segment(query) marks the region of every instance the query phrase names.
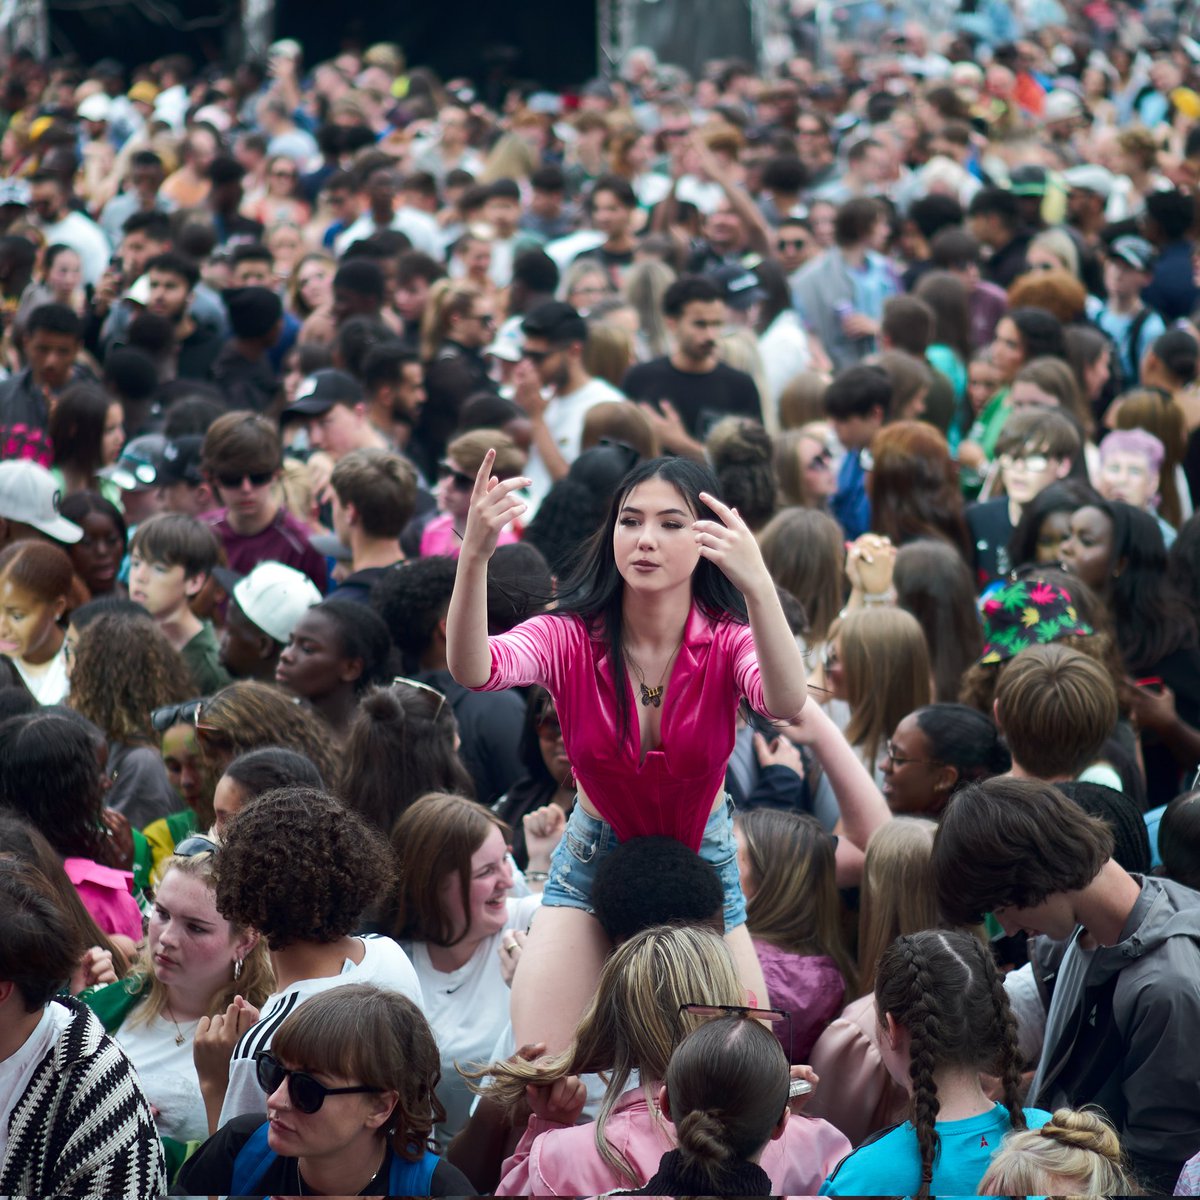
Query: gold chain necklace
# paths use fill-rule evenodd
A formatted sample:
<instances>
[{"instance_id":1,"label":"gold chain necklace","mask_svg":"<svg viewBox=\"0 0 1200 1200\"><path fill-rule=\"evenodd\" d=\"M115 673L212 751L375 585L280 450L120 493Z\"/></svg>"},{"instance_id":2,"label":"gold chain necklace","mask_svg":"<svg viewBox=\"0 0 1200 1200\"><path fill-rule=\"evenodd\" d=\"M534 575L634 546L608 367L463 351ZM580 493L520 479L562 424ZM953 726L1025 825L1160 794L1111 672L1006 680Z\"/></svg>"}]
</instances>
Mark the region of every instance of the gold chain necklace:
<instances>
[{"instance_id":1,"label":"gold chain necklace","mask_svg":"<svg viewBox=\"0 0 1200 1200\"><path fill-rule=\"evenodd\" d=\"M640 690L640 703L645 707L653 706L657 708L661 707L663 695L665 688L665 679L682 644L684 634L681 635L664 668L657 685L653 687L646 685L644 671L625 648L624 653L626 659L638 677Z\"/></svg>"},{"instance_id":2,"label":"gold chain necklace","mask_svg":"<svg viewBox=\"0 0 1200 1200\"><path fill-rule=\"evenodd\" d=\"M165 1004L166 1012L176 1029L176 1034L174 1040L175 1046L181 1046L185 1043L186 1038L178 1022L173 1013L169 999Z\"/></svg>"}]
</instances>

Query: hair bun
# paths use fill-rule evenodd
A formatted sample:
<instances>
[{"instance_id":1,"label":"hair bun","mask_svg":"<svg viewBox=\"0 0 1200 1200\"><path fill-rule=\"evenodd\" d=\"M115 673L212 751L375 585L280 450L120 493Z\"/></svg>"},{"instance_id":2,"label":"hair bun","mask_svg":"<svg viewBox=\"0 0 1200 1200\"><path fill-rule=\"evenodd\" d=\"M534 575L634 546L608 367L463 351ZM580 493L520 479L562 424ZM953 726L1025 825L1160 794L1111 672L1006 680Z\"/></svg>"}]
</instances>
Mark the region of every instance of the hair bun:
<instances>
[{"instance_id":1,"label":"hair bun","mask_svg":"<svg viewBox=\"0 0 1200 1200\"><path fill-rule=\"evenodd\" d=\"M676 1126L676 1135L678 1146L686 1158L714 1166L727 1162L732 1156L732 1151L725 1139L726 1133L723 1123L713 1111L693 1110L684 1115Z\"/></svg>"},{"instance_id":2,"label":"hair bun","mask_svg":"<svg viewBox=\"0 0 1200 1200\"><path fill-rule=\"evenodd\" d=\"M1096 1113L1085 1110L1073 1110L1064 1108L1055 1111L1050 1121L1038 1131L1042 1136L1065 1145L1096 1153L1114 1163L1121 1162L1121 1145L1115 1129L1104 1119Z\"/></svg>"}]
</instances>

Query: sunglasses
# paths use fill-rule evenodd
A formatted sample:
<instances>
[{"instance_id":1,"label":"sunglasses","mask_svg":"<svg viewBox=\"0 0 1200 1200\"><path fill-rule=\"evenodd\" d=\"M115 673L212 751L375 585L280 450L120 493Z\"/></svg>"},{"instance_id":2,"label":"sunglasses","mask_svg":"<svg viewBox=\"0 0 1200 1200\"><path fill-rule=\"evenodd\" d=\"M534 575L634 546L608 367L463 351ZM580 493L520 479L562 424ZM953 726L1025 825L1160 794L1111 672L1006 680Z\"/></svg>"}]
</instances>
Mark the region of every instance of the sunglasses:
<instances>
[{"instance_id":1,"label":"sunglasses","mask_svg":"<svg viewBox=\"0 0 1200 1200\"><path fill-rule=\"evenodd\" d=\"M521 356L523 360L527 360L539 365L552 355L555 351L538 351L525 348L521 352Z\"/></svg>"},{"instance_id":2,"label":"sunglasses","mask_svg":"<svg viewBox=\"0 0 1200 1200\"><path fill-rule=\"evenodd\" d=\"M436 722L447 700L444 693L424 682L407 677L396 676L392 682L392 686L402 684L435 697L439 701L431 719Z\"/></svg>"},{"instance_id":3,"label":"sunglasses","mask_svg":"<svg viewBox=\"0 0 1200 1200\"><path fill-rule=\"evenodd\" d=\"M454 488L460 491L470 491L474 485L474 478L445 462L441 462L438 467L438 473L439 479L450 479Z\"/></svg>"},{"instance_id":4,"label":"sunglasses","mask_svg":"<svg viewBox=\"0 0 1200 1200\"><path fill-rule=\"evenodd\" d=\"M218 843L204 835L195 834L188 837L176 845L172 853L177 857L191 858L206 853L216 853L218 849Z\"/></svg>"},{"instance_id":5,"label":"sunglasses","mask_svg":"<svg viewBox=\"0 0 1200 1200\"><path fill-rule=\"evenodd\" d=\"M832 459L832 453L827 449L823 449L807 462L806 469L817 469L826 468L830 466Z\"/></svg>"},{"instance_id":6,"label":"sunglasses","mask_svg":"<svg viewBox=\"0 0 1200 1200\"><path fill-rule=\"evenodd\" d=\"M788 1010L729 1005L710 1005L695 1003L686 1003L681 1005L678 1011L679 1017L685 1013L705 1019L710 1019L728 1016L738 1016L746 1019L767 1022L778 1037L780 1026L786 1026L786 1043L788 1051L788 1061L792 1061L792 1033L791 1014Z\"/></svg>"},{"instance_id":7,"label":"sunglasses","mask_svg":"<svg viewBox=\"0 0 1200 1200\"><path fill-rule=\"evenodd\" d=\"M164 733L177 724L196 725L201 707L208 697L202 697L171 705L164 706L156 709L151 713L151 723L154 730L159 733Z\"/></svg>"},{"instance_id":8,"label":"sunglasses","mask_svg":"<svg viewBox=\"0 0 1200 1200\"><path fill-rule=\"evenodd\" d=\"M331 1088L324 1085L308 1073L283 1067L269 1050L257 1051L254 1056L258 1083L266 1095L272 1095L286 1079L289 1098L293 1106L300 1112L311 1115L320 1110L328 1095L380 1093L384 1089L364 1085L348 1087Z\"/></svg>"},{"instance_id":9,"label":"sunglasses","mask_svg":"<svg viewBox=\"0 0 1200 1200\"><path fill-rule=\"evenodd\" d=\"M217 480L220 487L228 489L240 488L247 478L254 487L261 487L271 483L275 474L274 470L265 472L245 473L217 473Z\"/></svg>"},{"instance_id":10,"label":"sunglasses","mask_svg":"<svg viewBox=\"0 0 1200 1200\"><path fill-rule=\"evenodd\" d=\"M535 726L536 734L543 740L556 740L562 737L561 724L555 713L547 713L538 719Z\"/></svg>"}]
</instances>

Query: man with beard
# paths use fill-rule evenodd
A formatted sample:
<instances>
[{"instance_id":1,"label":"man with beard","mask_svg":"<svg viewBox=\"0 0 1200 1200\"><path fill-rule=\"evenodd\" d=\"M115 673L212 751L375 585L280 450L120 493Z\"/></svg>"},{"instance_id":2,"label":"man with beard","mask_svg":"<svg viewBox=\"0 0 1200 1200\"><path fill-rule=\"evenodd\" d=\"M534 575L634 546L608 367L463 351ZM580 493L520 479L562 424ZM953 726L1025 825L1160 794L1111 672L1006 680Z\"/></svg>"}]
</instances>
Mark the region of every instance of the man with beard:
<instances>
[{"instance_id":1,"label":"man with beard","mask_svg":"<svg viewBox=\"0 0 1200 1200\"><path fill-rule=\"evenodd\" d=\"M587 323L571 305L552 300L535 307L523 320L524 346L514 374L515 400L532 420L533 442L525 473L532 481L530 492L532 506L538 506L555 480L563 478L580 451L585 413L597 403L625 400L622 394L605 381L591 376L583 365L583 352L587 337Z\"/></svg>"},{"instance_id":2,"label":"man with beard","mask_svg":"<svg viewBox=\"0 0 1200 1200\"><path fill-rule=\"evenodd\" d=\"M413 426L426 400L423 366L416 354L397 339L371 347L362 361L361 377L366 398L366 415L371 426L385 441L387 448L403 452L412 434Z\"/></svg>"},{"instance_id":3,"label":"man with beard","mask_svg":"<svg viewBox=\"0 0 1200 1200\"><path fill-rule=\"evenodd\" d=\"M703 440L715 422L728 415L761 419L760 399L752 377L720 361L716 342L728 319L722 288L709 277L683 276L670 285L663 297L663 310L674 345L672 355L634 366L626 375L622 386L630 399L638 400L656 428L664 450L704 461Z\"/></svg>"},{"instance_id":4,"label":"man with beard","mask_svg":"<svg viewBox=\"0 0 1200 1200\"><path fill-rule=\"evenodd\" d=\"M178 377L202 380L210 378L211 369L222 348L222 339L215 333L198 325L189 310L193 291L200 278L199 268L192 261L175 252L166 252L151 259L146 265L149 288L147 311L170 321L174 329Z\"/></svg>"}]
</instances>

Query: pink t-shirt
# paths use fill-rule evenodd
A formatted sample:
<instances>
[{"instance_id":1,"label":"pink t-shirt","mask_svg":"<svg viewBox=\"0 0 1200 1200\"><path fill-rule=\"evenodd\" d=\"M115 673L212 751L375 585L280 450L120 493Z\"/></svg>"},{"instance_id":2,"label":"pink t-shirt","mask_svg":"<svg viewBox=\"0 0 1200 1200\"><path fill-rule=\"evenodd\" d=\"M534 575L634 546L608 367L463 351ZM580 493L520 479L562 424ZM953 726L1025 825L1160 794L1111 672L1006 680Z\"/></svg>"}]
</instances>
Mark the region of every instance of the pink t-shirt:
<instances>
[{"instance_id":1,"label":"pink t-shirt","mask_svg":"<svg viewBox=\"0 0 1200 1200\"><path fill-rule=\"evenodd\" d=\"M493 672L480 690L498 690L514 686L541 685L554 696L567 753L578 782L621 842L637 836L667 835L698 851L714 798L722 784L735 739L737 707L743 697L760 713L768 714L750 626L707 618L694 603L664 697L659 747L641 756L639 723L632 682L626 681L628 720L619 730L616 688L605 640L579 617L542 614L489 641Z\"/></svg>"},{"instance_id":2,"label":"pink t-shirt","mask_svg":"<svg viewBox=\"0 0 1200 1200\"><path fill-rule=\"evenodd\" d=\"M142 941L143 929L141 912L133 895L133 873L108 867L89 859L70 857L63 860L64 868L85 907L104 933L129 936L135 943Z\"/></svg>"},{"instance_id":3,"label":"pink t-shirt","mask_svg":"<svg viewBox=\"0 0 1200 1200\"><path fill-rule=\"evenodd\" d=\"M444 513L431 519L425 526L422 532L419 551L421 557L444 556L455 558L459 556L461 545L461 538L455 534L453 526L454 520L452 514ZM509 526L502 530L497 540L497 546L512 544L519 541L519 534Z\"/></svg>"}]
</instances>

